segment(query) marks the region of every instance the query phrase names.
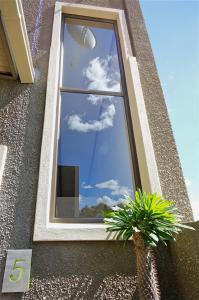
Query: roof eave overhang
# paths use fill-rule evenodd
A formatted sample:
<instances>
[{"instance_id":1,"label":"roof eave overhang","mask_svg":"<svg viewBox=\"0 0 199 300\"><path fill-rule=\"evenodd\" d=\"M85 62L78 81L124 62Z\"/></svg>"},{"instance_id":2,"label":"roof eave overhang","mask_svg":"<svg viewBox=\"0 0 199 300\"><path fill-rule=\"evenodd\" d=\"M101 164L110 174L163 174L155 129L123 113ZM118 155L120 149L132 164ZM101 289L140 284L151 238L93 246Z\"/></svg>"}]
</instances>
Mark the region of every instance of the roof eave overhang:
<instances>
[{"instance_id":1,"label":"roof eave overhang","mask_svg":"<svg viewBox=\"0 0 199 300\"><path fill-rule=\"evenodd\" d=\"M10 52L16 68L20 79L21 83L34 83L34 71L29 42L26 27L21 0L0 0L0 6L1 18L9 47Z\"/></svg>"}]
</instances>

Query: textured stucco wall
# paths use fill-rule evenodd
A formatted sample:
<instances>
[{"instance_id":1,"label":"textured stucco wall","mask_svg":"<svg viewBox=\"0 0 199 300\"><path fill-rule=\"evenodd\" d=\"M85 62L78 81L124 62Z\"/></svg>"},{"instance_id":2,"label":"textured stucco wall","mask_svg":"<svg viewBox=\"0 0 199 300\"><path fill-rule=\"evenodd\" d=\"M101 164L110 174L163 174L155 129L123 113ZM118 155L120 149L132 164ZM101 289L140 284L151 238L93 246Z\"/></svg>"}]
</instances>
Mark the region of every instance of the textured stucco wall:
<instances>
[{"instance_id":1,"label":"textured stucco wall","mask_svg":"<svg viewBox=\"0 0 199 300\"><path fill-rule=\"evenodd\" d=\"M197 300L199 297L199 221L188 224L195 228L195 231L185 230L177 238L177 243L172 243L170 249L173 260L173 264L175 269L175 274L177 274L177 281L179 293L179 298L182 300Z\"/></svg>"},{"instance_id":2,"label":"textured stucco wall","mask_svg":"<svg viewBox=\"0 0 199 300\"><path fill-rule=\"evenodd\" d=\"M183 232L177 236L176 241L169 244L169 245L166 249L165 246L159 247L157 255L157 260L159 267L159 273L161 289L163 299L176 300L174 299L185 300L197 300L199 293L199 280L198 282L199 274L199 222L193 222L188 224L195 228L195 231L189 230L183 230Z\"/></svg>"},{"instance_id":3,"label":"textured stucco wall","mask_svg":"<svg viewBox=\"0 0 199 300\"><path fill-rule=\"evenodd\" d=\"M0 294L1 299L11 300L22 299L43 299L47 300L66 299L132 299L137 300L137 292L135 288L135 272L133 250L130 242L124 249L122 243L110 242L93 242L33 243L32 239L36 198L42 130L45 103L46 81L55 0L23 0L23 5L31 48L36 74L36 82L32 85L23 85L17 82L0 79L0 144L8 145L8 154L2 184L0 199L0 239L1 243L0 256L0 282L2 282L6 250L10 248L33 248L31 283L30 292L23 294ZM158 77L156 71L144 25L140 12L137 1L105 0L71 1L66 2L73 2L98 5L108 7L123 8L125 4L128 11L127 15L135 53L138 60L142 83L155 150L162 187L165 195L174 199L185 215L187 221L191 219L191 212L173 137ZM164 263L167 262L167 273L163 272L164 266L160 265L160 270L162 281L163 299L177 299L175 280L171 271L173 267L170 252L163 250L158 253L160 259L164 255ZM170 283L172 277L173 284Z\"/></svg>"}]
</instances>

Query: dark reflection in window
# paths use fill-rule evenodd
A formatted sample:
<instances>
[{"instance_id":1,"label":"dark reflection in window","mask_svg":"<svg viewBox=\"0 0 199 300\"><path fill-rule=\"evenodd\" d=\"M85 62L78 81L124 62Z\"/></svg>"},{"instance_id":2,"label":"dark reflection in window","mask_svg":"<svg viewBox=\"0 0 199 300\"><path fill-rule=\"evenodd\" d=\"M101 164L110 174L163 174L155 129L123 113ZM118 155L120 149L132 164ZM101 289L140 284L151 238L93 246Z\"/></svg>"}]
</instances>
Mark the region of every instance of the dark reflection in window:
<instances>
[{"instance_id":1,"label":"dark reflection in window","mask_svg":"<svg viewBox=\"0 0 199 300\"><path fill-rule=\"evenodd\" d=\"M131 159L129 149L129 143L126 122L122 97L107 96L73 93L62 93L61 105L60 128L58 151L58 174L56 212L56 217L103 217L103 213L114 205L122 205L125 193L132 192L132 176Z\"/></svg>"},{"instance_id":2,"label":"dark reflection in window","mask_svg":"<svg viewBox=\"0 0 199 300\"><path fill-rule=\"evenodd\" d=\"M73 216L78 217L79 215L79 167L75 166L63 166L59 165L58 167L57 174L57 192L56 211L55 216L60 218L64 218Z\"/></svg>"},{"instance_id":3,"label":"dark reflection in window","mask_svg":"<svg viewBox=\"0 0 199 300\"><path fill-rule=\"evenodd\" d=\"M99 90L121 92L121 83L119 65L115 33L113 24L86 20L65 18L64 29L64 37L63 70L63 77L62 86L70 88L74 88L90 90Z\"/></svg>"}]
</instances>

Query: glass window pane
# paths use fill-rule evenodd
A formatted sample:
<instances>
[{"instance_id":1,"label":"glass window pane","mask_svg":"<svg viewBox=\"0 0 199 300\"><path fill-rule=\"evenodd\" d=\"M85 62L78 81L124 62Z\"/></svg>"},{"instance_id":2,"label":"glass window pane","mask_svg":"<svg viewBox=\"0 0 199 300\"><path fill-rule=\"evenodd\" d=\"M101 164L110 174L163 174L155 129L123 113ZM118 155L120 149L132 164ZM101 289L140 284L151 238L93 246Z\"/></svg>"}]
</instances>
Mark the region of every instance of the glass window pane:
<instances>
[{"instance_id":1,"label":"glass window pane","mask_svg":"<svg viewBox=\"0 0 199 300\"><path fill-rule=\"evenodd\" d=\"M63 65L63 78L62 87L92 90L99 90L119 92L121 91L121 83L119 66L115 32L113 24L101 22L68 18L65 18L64 29L64 42Z\"/></svg>"},{"instance_id":2,"label":"glass window pane","mask_svg":"<svg viewBox=\"0 0 199 300\"><path fill-rule=\"evenodd\" d=\"M132 163L129 148L129 143L124 110L123 97L90 95L71 93L62 93L58 154L57 196L56 203L56 217L102 217L104 211L115 205L122 205L125 193L132 192L133 186Z\"/></svg>"}]
</instances>

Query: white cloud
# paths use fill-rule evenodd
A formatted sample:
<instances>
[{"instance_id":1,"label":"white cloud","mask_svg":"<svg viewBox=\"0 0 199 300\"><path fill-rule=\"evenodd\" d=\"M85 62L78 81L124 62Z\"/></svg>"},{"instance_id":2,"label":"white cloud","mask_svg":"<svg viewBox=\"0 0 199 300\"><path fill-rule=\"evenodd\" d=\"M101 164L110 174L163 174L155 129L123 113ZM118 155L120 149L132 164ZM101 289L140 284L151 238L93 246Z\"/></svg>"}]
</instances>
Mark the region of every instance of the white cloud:
<instances>
[{"instance_id":1,"label":"white cloud","mask_svg":"<svg viewBox=\"0 0 199 300\"><path fill-rule=\"evenodd\" d=\"M110 102L112 102L111 100L115 99L114 98L113 96L102 95L98 95L90 94L87 98L88 101L95 105L102 102L102 101L106 99L106 100L110 100Z\"/></svg>"},{"instance_id":2,"label":"white cloud","mask_svg":"<svg viewBox=\"0 0 199 300\"><path fill-rule=\"evenodd\" d=\"M125 195L130 193L130 191L128 187L124 186L119 186L118 189L115 190L110 193L113 195Z\"/></svg>"},{"instance_id":3,"label":"white cloud","mask_svg":"<svg viewBox=\"0 0 199 300\"><path fill-rule=\"evenodd\" d=\"M105 195L106 196L100 197L98 198L96 202L97 202L97 204L103 203L107 205L108 206L112 206L116 205L115 202L116 201L114 201L109 197Z\"/></svg>"},{"instance_id":4,"label":"white cloud","mask_svg":"<svg viewBox=\"0 0 199 300\"><path fill-rule=\"evenodd\" d=\"M187 188L190 188L188 187L192 186L192 182L187 178L185 178L185 183Z\"/></svg>"},{"instance_id":5,"label":"white cloud","mask_svg":"<svg viewBox=\"0 0 199 300\"><path fill-rule=\"evenodd\" d=\"M84 181L82 184L82 188L87 189L91 189L93 187L90 185L86 185Z\"/></svg>"},{"instance_id":6,"label":"white cloud","mask_svg":"<svg viewBox=\"0 0 199 300\"><path fill-rule=\"evenodd\" d=\"M97 189L98 188L105 189L115 190L114 189L118 188L118 181L113 179L100 183L96 184Z\"/></svg>"},{"instance_id":7,"label":"white cloud","mask_svg":"<svg viewBox=\"0 0 199 300\"><path fill-rule=\"evenodd\" d=\"M124 186L120 186L117 180L112 179L101 183L96 184L95 186L100 189L107 189L111 190L111 195L124 195L129 193L130 191L128 187Z\"/></svg>"},{"instance_id":8,"label":"white cloud","mask_svg":"<svg viewBox=\"0 0 199 300\"><path fill-rule=\"evenodd\" d=\"M104 59L97 57L90 61L87 68L83 70L83 74L87 79L89 81L88 86L89 89L111 91L120 91L120 76L118 71L114 69L115 65L114 59L118 60L116 56L108 56ZM69 129L79 131L79 132L100 131L113 126L113 121L115 113L115 107L112 102L113 102L114 98L113 96L99 95L91 95L93 94L87 96L87 100L94 105L100 103L105 99L110 101L111 103L104 112L102 112L98 120L83 121L82 117L77 114L71 115L66 118Z\"/></svg>"},{"instance_id":9,"label":"white cloud","mask_svg":"<svg viewBox=\"0 0 199 300\"><path fill-rule=\"evenodd\" d=\"M110 207L118 205L124 202L125 201L127 200L125 199L113 200L109 197L105 195L103 197L99 197L97 200L97 204L103 203L104 204L105 204Z\"/></svg>"},{"instance_id":10,"label":"white cloud","mask_svg":"<svg viewBox=\"0 0 199 300\"><path fill-rule=\"evenodd\" d=\"M114 65L113 61L118 58L115 58L115 56L108 56L104 59L97 57L91 60L87 68L83 70L83 74L88 80L89 81L88 86L89 89L98 90L112 91L116 91L116 92L120 91L120 76L118 71L114 69Z\"/></svg>"},{"instance_id":11,"label":"white cloud","mask_svg":"<svg viewBox=\"0 0 199 300\"><path fill-rule=\"evenodd\" d=\"M74 130L85 133L91 131L100 131L109 127L112 127L113 125L113 121L115 113L115 107L112 103L111 105L109 105L105 111L100 115L99 120L94 120L86 122L84 122L80 116L76 114L74 115L69 116L67 122L69 129Z\"/></svg>"}]
</instances>

